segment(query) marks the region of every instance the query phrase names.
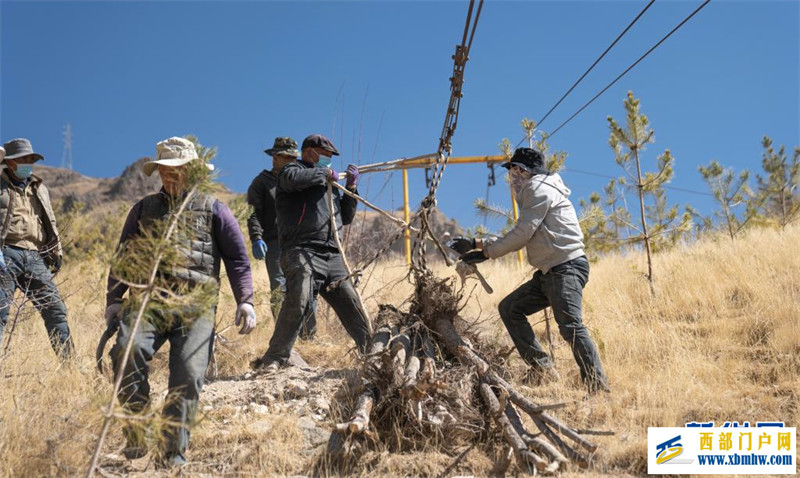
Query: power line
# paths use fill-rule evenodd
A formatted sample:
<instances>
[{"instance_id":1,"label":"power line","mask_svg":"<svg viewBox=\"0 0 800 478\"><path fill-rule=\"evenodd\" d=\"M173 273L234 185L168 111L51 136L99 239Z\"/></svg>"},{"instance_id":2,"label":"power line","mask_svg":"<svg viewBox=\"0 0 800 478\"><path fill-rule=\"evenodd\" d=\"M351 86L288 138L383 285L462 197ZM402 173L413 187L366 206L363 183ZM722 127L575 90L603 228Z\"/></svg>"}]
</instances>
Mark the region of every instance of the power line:
<instances>
[{"instance_id":1,"label":"power line","mask_svg":"<svg viewBox=\"0 0 800 478\"><path fill-rule=\"evenodd\" d=\"M562 169L566 171L575 172L581 174L589 175L609 179L618 179L618 177L613 176L596 172L578 169L570 167L564 166ZM681 192L693 194L713 197L713 194L706 192L697 191L678 187L664 185L663 188L667 189Z\"/></svg>"},{"instance_id":2,"label":"power line","mask_svg":"<svg viewBox=\"0 0 800 478\"><path fill-rule=\"evenodd\" d=\"M563 101L605 56L645 13L656 0L651 0L605 50L591 65L572 85L561 97L544 115L536 124L538 128L549 116ZM517 145L517 148L525 139L524 137Z\"/></svg>"},{"instance_id":3,"label":"power line","mask_svg":"<svg viewBox=\"0 0 800 478\"><path fill-rule=\"evenodd\" d=\"M565 121L549 134L550 138L554 135L563 127L578 115L626 74L631 70L679 29L708 4L712 0L705 0L701 5L675 27L637 60L611 82Z\"/></svg>"}]
</instances>

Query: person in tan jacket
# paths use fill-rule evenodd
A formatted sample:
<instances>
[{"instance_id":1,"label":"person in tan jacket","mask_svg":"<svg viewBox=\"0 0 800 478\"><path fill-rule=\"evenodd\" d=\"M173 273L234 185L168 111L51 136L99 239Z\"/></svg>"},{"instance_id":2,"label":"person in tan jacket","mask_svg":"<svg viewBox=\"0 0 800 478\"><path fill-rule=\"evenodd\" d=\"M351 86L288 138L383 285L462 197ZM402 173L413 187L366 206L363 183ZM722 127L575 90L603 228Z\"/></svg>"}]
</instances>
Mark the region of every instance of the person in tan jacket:
<instances>
[{"instance_id":1,"label":"person in tan jacket","mask_svg":"<svg viewBox=\"0 0 800 478\"><path fill-rule=\"evenodd\" d=\"M59 271L62 261L62 250L54 212L52 208L48 191L40 178L32 174L34 162L45 159L40 153L35 153L29 139L14 139L4 144L5 154L0 163L2 170L0 177L0 338L1 339L12 309L15 290L19 289L29 298L42 315L51 344L61 359L71 356L74 349L67 320L67 309L53 280L53 274Z\"/></svg>"}]
</instances>

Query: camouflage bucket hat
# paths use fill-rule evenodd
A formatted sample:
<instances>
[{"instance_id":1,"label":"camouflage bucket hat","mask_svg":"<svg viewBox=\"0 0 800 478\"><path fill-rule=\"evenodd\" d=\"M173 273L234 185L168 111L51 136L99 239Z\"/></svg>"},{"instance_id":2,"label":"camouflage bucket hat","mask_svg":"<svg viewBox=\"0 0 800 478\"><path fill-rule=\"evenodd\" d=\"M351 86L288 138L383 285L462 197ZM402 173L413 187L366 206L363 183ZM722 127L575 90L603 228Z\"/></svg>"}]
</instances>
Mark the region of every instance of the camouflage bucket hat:
<instances>
[{"instance_id":1,"label":"camouflage bucket hat","mask_svg":"<svg viewBox=\"0 0 800 478\"><path fill-rule=\"evenodd\" d=\"M280 155L285 155L292 156L296 158L300 158L300 153L297 148L298 146L296 141L289 137L279 137L274 140L273 147L263 151L269 156Z\"/></svg>"}]
</instances>

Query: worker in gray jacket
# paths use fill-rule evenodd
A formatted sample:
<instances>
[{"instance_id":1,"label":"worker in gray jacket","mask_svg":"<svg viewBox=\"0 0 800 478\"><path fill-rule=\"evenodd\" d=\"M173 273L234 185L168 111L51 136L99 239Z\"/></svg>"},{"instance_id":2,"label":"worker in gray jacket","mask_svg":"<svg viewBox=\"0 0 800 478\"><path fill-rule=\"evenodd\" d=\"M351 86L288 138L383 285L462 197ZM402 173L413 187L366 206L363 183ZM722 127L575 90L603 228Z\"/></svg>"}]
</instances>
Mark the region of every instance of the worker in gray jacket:
<instances>
[{"instance_id":1,"label":"worker in gray jacket","mask_svg":"<svg viewBox=\"0 0 800 478\"><path fill-rule=\"evenodd\" d=\"M609 391L608 382L603 370L597 349L582 321L582 292L589 278L589 265L584 252L583 236L574 207L568 198L570 192L558 174L551 173L545 168L543 155L533 148L519 148L503 166L509 170L510 181L521 210L520 218L515 226L508 234L494 241L484 241L463 237L455 238L449 245L460 253L464 262L474 264L490 259L495 259L525 247L529 263L537 269L532 278L502 300L499 305L499 313L520 355L531 366L530 377L534 383L558 379L553 362L537 340L526 317L551 306L561 335L571 347L583 381L590 392Z\"/></svg>"}]
</instances>

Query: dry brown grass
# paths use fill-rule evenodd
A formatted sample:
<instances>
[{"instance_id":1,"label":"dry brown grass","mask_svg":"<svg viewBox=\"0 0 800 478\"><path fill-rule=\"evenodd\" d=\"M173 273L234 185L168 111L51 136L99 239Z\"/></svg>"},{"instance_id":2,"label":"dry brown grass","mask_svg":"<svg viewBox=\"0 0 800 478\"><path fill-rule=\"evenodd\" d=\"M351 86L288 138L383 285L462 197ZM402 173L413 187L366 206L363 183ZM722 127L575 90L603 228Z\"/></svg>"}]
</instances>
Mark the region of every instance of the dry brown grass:
<instances>
[{"instance_id":1,"label":"dry brown grass","mask_svg":"<svg viewBox=\"0 0 800 478\"><path fill-rule=\"evenodd\" d=\"M679 426L688 421L779 420L796 427L800 419L800 260L796 252L800 227L784 231L757 230L733 244L721 237L654 256L658 295L652 298L644 278L645 263L640 255L605 258L594 264L585 294L585 321L597 342L613 389L611 396L584 397L571 353L559 337L556 341L556 362L564 380L526 393L544 403L570 400L570 406L556 414L575 427L617 430L617 436L596 438L601 446L592 471L575 475L645 475L647 426ZM39 314L19 325L10 354L0 361L0 476L71 476L84 473L101 421L100 405L107 400L112 385L94 372L93 351L102 329L106 265L95 263L67 264L60 277L79 357L78 363L59 367L47 343ZM245 411L219 405L206 413L192 440L191 458L199 463L193 473L225 473L270 476L310 473L317 458L304 447L296 416L288 413L264 415L256 421ZM500 299L530 276L531 271L510 261L498 261L481 266L496 292L490 296L470 282L466 294L472 293L463 315L484 320L483 333L487 344L505 348L511 344L495 310ZM273 328L265 293L256 306L261 322L254 334L240 338L232 327L224 332L230 343L218 347L220 376L241 374L247 370L251 359L264 352ZM354 475L437 475L454 459L430 448L405 456L392 456L379 448L365 455ZM356 368L351 341L324 305L320 309L320 339L316 342L298 344L298 349L312 366L336 369ZM399 305L412 294L400 260L378 264L366 284L367 306L374 312L379 302ZM487 475L495 458L485 446L472 450L456 472ZM217 317L221 328L232 322L234 307L229 289L225 284ZM154 363L154 391L163 397L165 385L165 351ZM265 267L256 265L256 290L268 289ZM116 425L105 452L118 451L122 439ZM508 365L517 378L525 368L514 353ZM540 314L531 319L540 338L545 334Z\"/></svg>"}]
</instances>

